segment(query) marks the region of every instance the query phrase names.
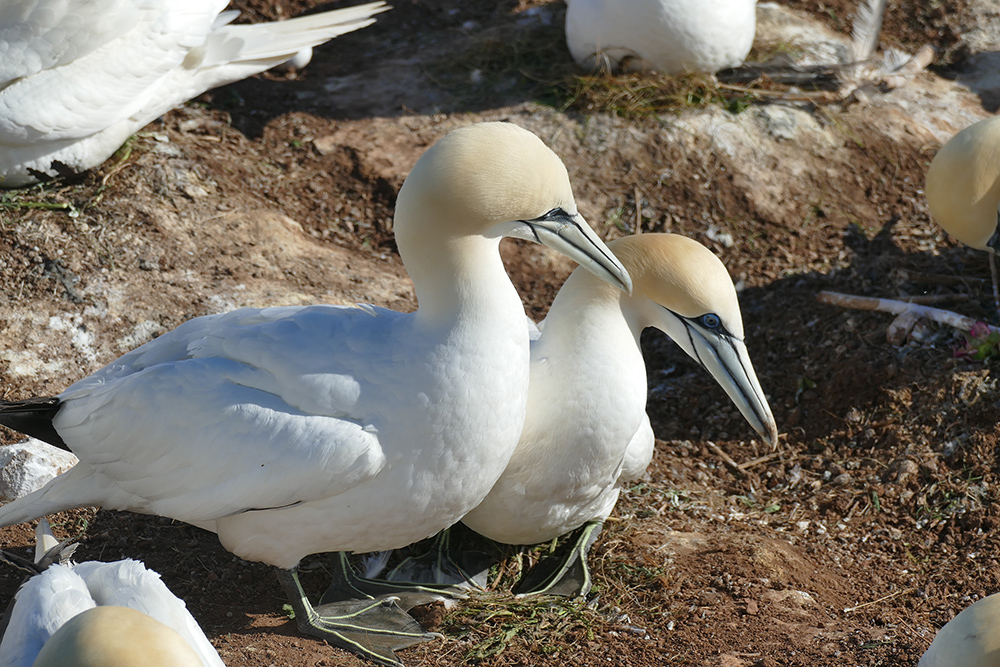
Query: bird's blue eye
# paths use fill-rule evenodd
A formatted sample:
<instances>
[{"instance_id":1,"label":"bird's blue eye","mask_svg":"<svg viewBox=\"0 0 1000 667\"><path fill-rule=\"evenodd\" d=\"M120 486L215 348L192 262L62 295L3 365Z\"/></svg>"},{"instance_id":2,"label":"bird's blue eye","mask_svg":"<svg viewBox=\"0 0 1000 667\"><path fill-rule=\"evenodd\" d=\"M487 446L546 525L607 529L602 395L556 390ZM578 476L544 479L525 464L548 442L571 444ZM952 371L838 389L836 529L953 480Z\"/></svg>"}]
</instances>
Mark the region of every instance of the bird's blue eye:
<instances>
[{"instance_id":1,"label":"bird's blue eye","mask_svg":"<svg viewBox=\"0 0 1000 667\"><path fill-rule=\"evenodd\" d=\"M711 313L703 315L700 319L702 324L706 327L710 329L714 329L719 327L721 323L720 318L714 314Z\"/></svg>"}]
</instances>

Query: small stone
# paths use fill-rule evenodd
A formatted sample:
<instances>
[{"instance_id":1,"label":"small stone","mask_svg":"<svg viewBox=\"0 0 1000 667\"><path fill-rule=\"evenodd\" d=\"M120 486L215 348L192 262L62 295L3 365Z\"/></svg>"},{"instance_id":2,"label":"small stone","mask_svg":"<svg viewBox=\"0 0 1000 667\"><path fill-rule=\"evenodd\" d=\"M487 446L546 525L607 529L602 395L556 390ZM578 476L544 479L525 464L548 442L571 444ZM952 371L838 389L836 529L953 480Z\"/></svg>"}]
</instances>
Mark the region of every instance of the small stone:
<instances>
[{"instance_id":1,"label":"small stone","mask_svg":"<svg viewBox=\"0 0 1000 667\"><path fill-rule=\"evenodd\" d=\"M35 439L30 439L24 442L0 447L0 502L10 502L40 488L56 476L68 470L78 462L78 458L71 453Z\"/></svg>"}]
</instances>

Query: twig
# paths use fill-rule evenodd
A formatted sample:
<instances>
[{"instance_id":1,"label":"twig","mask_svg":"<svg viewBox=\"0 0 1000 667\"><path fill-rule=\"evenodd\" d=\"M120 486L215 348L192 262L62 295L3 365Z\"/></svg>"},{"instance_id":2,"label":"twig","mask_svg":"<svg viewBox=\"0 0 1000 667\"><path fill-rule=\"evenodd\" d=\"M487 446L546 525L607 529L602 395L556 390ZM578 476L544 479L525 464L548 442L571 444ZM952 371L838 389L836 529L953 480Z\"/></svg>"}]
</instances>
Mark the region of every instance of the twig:
<instances>
[{"instance_id":1,"label":"twig","mask_svg":"<svg viewBox=\"0 0 1000 667\"><path fill-rule=\"evenodd\" d=\"M738 473L742 472L740 465L735 462L730 456L714 443L708 440L706 443L710 450L723 460L724 463Z\"/></svg>"},{"instance_id":2,"label":"twig","mask_svg":"<svg viewBox=\"0 0 1000 667\"><path fill-rule=\"evenodd\" d=\"M817 296L818 301L846 308L877 311L899 315L905 313L912 313L938 323L947 325L963 331L970 331L978 321L972 318L951 311L908 303L896 300L843 294L834 292L822 291ZM1000 328L990 325L986 325L990 332L1000 332Z\"/></svg>"},{"instance_id":3,"label":"twig","mask_svg":"<svg viewBox=\"0 0 1000 667\"><path fill-rule=\"evenodd\" d=\"M915 588L911 587L882 597L876 600L858 605L853 607L844 608L844 613L850 613L868 606L874 605L888 600L900 595L909 593L915 590Z\"/></svg>"},{"instance_id":4,"label":"twig","mask_svg":"<svg viewBox=\"0 0 1000 667\"><path fill-rule=\"evenodd\" d=\"M782 456L789 453L792 450L786 450L779 452L774 452L740 464L737 467L742 471Z\"/></svg>"}]
</instances>

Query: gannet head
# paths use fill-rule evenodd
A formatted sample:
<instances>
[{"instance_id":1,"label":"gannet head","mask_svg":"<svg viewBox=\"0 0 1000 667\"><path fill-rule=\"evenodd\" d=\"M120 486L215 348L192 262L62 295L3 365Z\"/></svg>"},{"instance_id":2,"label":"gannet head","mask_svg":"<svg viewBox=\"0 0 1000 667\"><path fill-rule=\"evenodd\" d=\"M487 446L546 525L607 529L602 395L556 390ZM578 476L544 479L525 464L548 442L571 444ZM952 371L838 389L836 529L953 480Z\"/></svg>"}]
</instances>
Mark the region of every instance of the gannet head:
<instances>
[{"instance_id":1,"label":"gannet head","mask_svg":"<svg viewBox=\"0 0 1000 667\"><path fill-rule=\"evenodd\" d=\"M204 667L201 659L190 645L174 630L145 614L130 608L111 606L98 606L81 613L71 619L56 631L40 651L33 667L133 667L140 664L152 667Z\"/></svg>"},{"instance_id":2,"label":"gannet head","mask_svg":"<svg viewBox=\"0 0 1000 667\"><path fill-rule=\"evenodd\" d=\"M561 160L535 134L509 123L493 122L473 125L452 131L424 153L404 182L397 200L394 228L401 254L411 246L419 246L422 238L432 238L439 244L474 236L493 238L509 236L543 243L567 255L604 280L626 291L631 292L631 282L624 268L578 212L566 169Z\"/></svg>"},{"instance_id":3,"label":"gannet head","mask_svg":"<svg viewBox=\"0 0 1000 667\"><path fill-rule=\"evenodd\" d=\"M998 207L1000 203L1000 116L978 122L956 134L935 156L927 172L925 191L930 212L937 223L953 236L971 247L1000 253L1000 233Z\"/></svg>"},{"instance_id":4,"label":"gannet head","mask_svg":"<svg viewBox=\"0 0 1000 667\"><path fill-rule=\"evenodd\" d=\"M744 340L744 330L735 288L723 263L703 245L686 237L670 234L645 234L620 238L608 244L628 270L634 282L633 297L623 299L624 306L635 310L641 326L654 326L670 336L688 354L710 372L760 436L774 446L777 442L777 429L768 403L754 371Z\"/></svg>"},{"instance_id":5,"label":"gannet head","mask_svg":"<svg viewBox=\"0 0 1000 667\"><path fill-rule=\"evenodd\" d=\"M1000 593L983 598L961 612L940 630L928 649L918 662L918 667L949 667L955 665L966 667L997 667L1000 663Z\"/></svg>"}]
</instances>

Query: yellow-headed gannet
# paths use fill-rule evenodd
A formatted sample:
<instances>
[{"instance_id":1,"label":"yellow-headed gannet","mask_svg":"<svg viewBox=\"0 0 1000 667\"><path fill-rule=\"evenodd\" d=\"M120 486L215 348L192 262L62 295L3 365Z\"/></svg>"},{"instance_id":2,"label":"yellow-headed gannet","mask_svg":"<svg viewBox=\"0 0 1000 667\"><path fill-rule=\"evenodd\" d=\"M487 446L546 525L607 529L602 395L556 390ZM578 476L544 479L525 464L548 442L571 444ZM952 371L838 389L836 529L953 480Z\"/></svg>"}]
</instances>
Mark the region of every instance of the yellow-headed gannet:
<instances>
[{"instance_id":1,"label":"yellow-headed gannet","mask_svg":"<svg viewBox=\"0 0 1000 667\"><path fill-rule=\"evenodd\" d=\"M0 423L73 451L81 462L37 491L0 508L0 525L9 525L68 508L92 505L171 517L217 532L223 546L242 558L276 565L302 630L356 651L367 641L369 657L396 665L392 650L425 639L425 632L368 629L356 608L339 616L311 607L292 568L307 554L332 551L374 551L403 547L456 523L484 498L504 469L521 433L528 391L529 345L523 306L500 261L499 242L503 235L531 239L563 252L624 290L632 290L626 270L578 214L565 165L534 134L508 123L485 123L454 130L425 152L404 182L397 200L394 227L398 250L415 286L419 309L406 314L375 307L330 306L251 308L197 318L127 354L53 398L0 403ZM370 604L383 623L386 604Z\"/></svg>"}]
</instances>

